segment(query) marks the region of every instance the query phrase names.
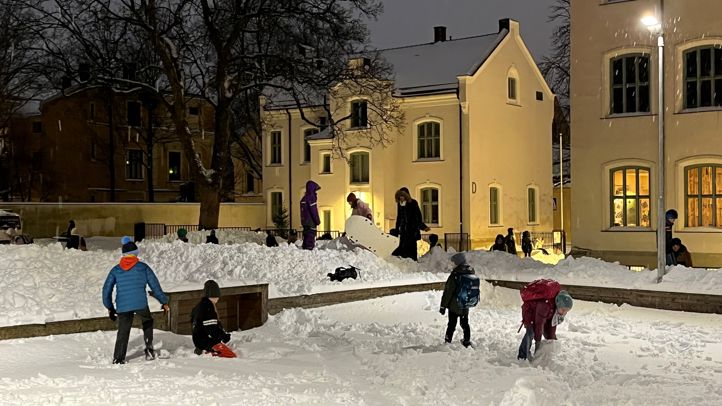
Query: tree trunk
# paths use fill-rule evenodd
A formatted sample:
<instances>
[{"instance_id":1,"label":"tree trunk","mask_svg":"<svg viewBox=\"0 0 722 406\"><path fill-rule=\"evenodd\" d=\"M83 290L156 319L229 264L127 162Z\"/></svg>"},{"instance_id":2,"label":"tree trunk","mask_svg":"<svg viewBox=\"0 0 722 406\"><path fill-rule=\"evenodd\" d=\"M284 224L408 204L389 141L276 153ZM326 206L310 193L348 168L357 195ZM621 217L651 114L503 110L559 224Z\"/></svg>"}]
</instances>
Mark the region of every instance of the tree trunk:
<instances>
[{"instance_id":1,"label":"tree trunk","mask_svg":"<svg viewBox=\"0 0 722 406\"><path fill-rule=\"evenodd\" d=\"M220 202L221 194L218 187L209 184L202 179L197 183L200 200L199 229L212 230L217 229L220 211Z\"/></svg>"}]
</instances>

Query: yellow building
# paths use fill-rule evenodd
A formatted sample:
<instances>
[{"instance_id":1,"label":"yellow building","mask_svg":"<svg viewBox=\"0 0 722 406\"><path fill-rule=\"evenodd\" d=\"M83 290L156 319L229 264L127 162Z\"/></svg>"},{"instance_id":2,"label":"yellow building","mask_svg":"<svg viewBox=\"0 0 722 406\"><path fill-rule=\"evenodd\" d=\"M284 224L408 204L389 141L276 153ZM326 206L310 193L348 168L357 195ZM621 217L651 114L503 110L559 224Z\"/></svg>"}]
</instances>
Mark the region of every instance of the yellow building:
<instances>
[{"instance_id":1,"label":"yellow building","mask_svg":"<svg viewBox=\"0 0 722 406\"><path fill-rule=\"evenodd\" d=\"M645 0L627 1L572 1L571 17L572 105L572 173L575 185L572 197L572 225L575 248L587 254L632 265L656 267L657 177L659 172L658 151L658 65L657 40L640 21L645 16L661 17L665 34L664 65L666 152L663 168L665 172L665 209L674 208L680 213L674 228L675 236L681 238L692 254L695 266L709 267L722 265L722 143L719 138L722 131L722 4L719 0Z\"/></svg>"},{"instance_id":2,"label":"yellow building","mask_svg":"<svg viewBox=\"0 0 722 406\"><path fill-rule=\"evenodd\" d=\"M354 192L371 206L377 226L387 231L394 227L396 214L395 191L406 185L421 207L425 223L443 239L445 233L469 233L475 246L488 245L497 234L506 234L506 230L552 230L551 128L554 98L523 41L516 20L500 20L498 33L447 41L444 27L436 27L434 43L382 50L380 55L394 67L395 93L405 117L405 127L388 136L393 142L387 146L372 146L364 138L367 111L363 97L353 98L343 108L352 117L350 125L354 129L341 158L329 131L321 131L302 120L298 109L284 107L282 103L262 103L262 113L268 129L264 130L264 180L268 225L272 226L272 213L280 207L289 209L292 227L300 227L299 204L307 180L315 180L322 188L318 194L321 230L342 230L351 210L346 201L348 192ZM305 115L320 123L324 121L319 109L304 108ZM328 104L335 105L340 101L330 100Z\"/></svg>"}]
</instances>

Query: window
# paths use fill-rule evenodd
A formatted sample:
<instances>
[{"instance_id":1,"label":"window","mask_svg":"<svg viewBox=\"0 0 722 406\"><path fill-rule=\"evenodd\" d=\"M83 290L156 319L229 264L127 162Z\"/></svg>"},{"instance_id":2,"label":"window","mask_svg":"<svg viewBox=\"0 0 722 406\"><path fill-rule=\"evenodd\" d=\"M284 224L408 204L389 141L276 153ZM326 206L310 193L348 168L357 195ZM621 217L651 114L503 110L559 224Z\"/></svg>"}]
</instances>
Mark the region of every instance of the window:
<instances>
[{"instance_id":1,"label":"window","mask_svg":"<svg viewBox=\"0 0 722 406\"><path fill-rule=\"evenodd\" d=\"M709 227L722 228L722 165L718 164L704 164L702 165L689 166L685 168L685 202L686 218L685 226L690 227Z\"/></svg>"},{"instance_id":2,"label":"window","mask_svg":"<svg viewBox=\"0 0 722 406\"><path fill-rule=\"evenodd\" d=\"M421 209L423 222L427 224L439 225L439 189L435 188L424 188L420 190L421 200Z\"/></svg>"},{"instance_id":3,"label":"window","mask_svg":"<svg viewBox=\"0 0 722 406\"><path fill-rule=\"evenodd\" d=\"M496 187L490 187L490 203L489 207L490 211L489 217L489 221L491 225L500 225L500 188Z\"/></svg>"},{"instance_id":4,"label":"window","mask_svg":"<svg viewBox=\"0 0 722 406\"><path fill-rule=\"evenodd\" d=\"M89 120L95 120L95 105L94 103L90 103L89 106L89 112L88 116Z\"/></svg>"},{"instance_id":5,"label":"window","mask_svg":"<svg viewBox=\"0 0 722 406\"><path fill-rule=\"evenodd\" d=\"M324 210L323 212L322 227L322 231L326 232L330 232L331 230L331 224L332 214L331 210Z\"/></svg>"},{"instance_id":6,"label":"window","mask_svg":"<svg viewBox=\"0 0 722 406\"><path fill-rule=\"evenodd\" d=\"M623 167L611 169L612 196L611 207L611 226L616 227L651 227L650 214L650 182L649 169L640 167Z\"/></svg>"},{"instance_id":7,"label":"window","mask_svg":"<svg viewBox=\"0 0 722 406\"><path fill-rule=\"evenodd\" d=\"M611 64L611 105L610 110L611 114L617 114L643 112L650 112L649 57L644 55L631 55L612 59Z\"/></svg>"},{"instance_id":8,"label":"window","mask_svg":"<svg viewBox=\"0 0 722 406\"><path fill-rule=\"evenodd\" d=\"M311 147L307 139L308 136L315 134L319 132L319 129L315 128L311 128L313 129L306 129L304 132L304 139L303 143L304 147L303 154L303 163L307 163L311 161Z\"/></svg>"},{"instance_id":9,"label":"window","mask_svg":"<svg viewBox=\"0 0 722 406\"><path fill-rule=\"evenodd\" d=\"M255 192L255 179L252 173L250 172L246 172L246 191L247 193L251 193Z\"/></svg>"},{"instance_id":10,"label":"window","mask_svg":"<svg viewBox=\"0 0 722 406\"><path fill-rule=\"evenodd\" d=\"M181 153L176 151L172 151L168 153L168 181L181 181Z\"/></svg>"},{"instance_id":11,"label":"window","mask_svg":"<svg viewBox=\"0 0 722 406\"><path fill-rule=\"evenodd\" d=\"M192 116L197 116L200 114L200 110L199 107L189 107L189 115Z\"/></svg>"},{"instance_id":12,"label":"window","mask_svg":"<svg viewBox=\"0 0 722 406\"><path fill-rule=\"evenodd\" d=\"M272 219L282 212L283 208L283 196L282 192L271 192L271 219Z\"/></svg>"},{"instance_id":13,"label":"window","mask_svg":"<svg viewBox=\"0 0 722 406\"><path fill-rule=\"evenodd\" d=\"M367 101L356 101L351 103L351 128L365 128L368 126L367 113Z\"/></svg>"},{"instance_id":14,"label":"window","mask_svg":"<svg viewBox=\"0 0 722 406\"><path fill-rule=\"evenodd\" d=\"M684 55L685 71L685 108L692 109L706 107L722 107L722 48L710 46L687 51Z\"/></svg>"},{"instance_id":15,"label":"window","mask_svg":"<svg viewBox=\"0 0 722 406\"><path fill-rule=\"evenodd\" d=\"M536 100L538 101L542 101L544 100L544 96L543 92L539 91L536 91Z\"/></svg>"},{"instance_id":16,"label":"window","mask_svg":"<svg viewBox=\"0 0 722 406\"><path fill-rule=\"evenodd\" d=\"M514 101L518 100L517 99L517 82L516 78L510 77L508 79L508 99Z\"/></svg>"},{"instance_id":17,"label":"window","mask_svg":"<svg viewBox=\"0 0 722 406\"><path fill-rule=\"evenodd\" d=\"M330 174L331 172L331 154L329 153L325 153L323 154L322 155L322 162L321 173L326 174Z\"/></svg>"},{"instance_id":18,"label":"window","mask_svg":"<svg viewBox=\"0 0 722 406\"><path fill-rule=\"evenodd\" d=\"M270 139L270 165L280 165L282 162L281 131L272 131Z\"/></svg>"},{"instance_id":19,"label":"window","mask_svg":"<svg viewBox=\"0 0 722 406\"><path fill-rule=\"evenodd\" d=\"M365 152L357 152L350 155L350 168L351 176L350 183L369 183L369 153Z\"/></svg>"},{"instance_id":20,"label":"window","mask_svg":"<svg viewBox=\"0 0 722 406\"><path fill-rule=\"evenodd\" d=\"M141 106L139 102L127 102L127 125L133 127L137 127L141 126Z\"/></svg>"},{"instance_id":21,"label":"window","mask_svg":"<svg viewBox=\"0 0 722 406\"><path fill-rule=\"evenodd\" d=\"M32 132L36 134L42 133L42 122L38 121L34 121L33 123L32 121Z\"/></svg>"},{"instance_id":22,"label":"window","mask_svg":"<svg viewBox=\"0 0 722 406\"><path fill-rule=\"evenodd\" d=\"M142 168L143 164L143 154L141 150L132 149L127 151L126 168L126 179L131 180L142 180L143 178Z\"/></svg>"},{"instance_id":23,"label":"window","mask_svg":"<svg viewBox=\"0 0 722 406\"><path fill-rule=\"evenodd\" d=\"M533 224L538 222L537 215L537 188L533 187L529 187L527 190L528 218L528 223Z\"/></svg>"},{"instance_id":24,"label":"window","mask_svg":"<svg viewBox=\"0 0 722 406\"><path fill-rule=\"evenodd\" d=\"M418 159L440 159L441 156L440 151L440 124L436 122L425 122L427 123L422 123L417 126L418 136Z\"/></svg>"}]
</instances>

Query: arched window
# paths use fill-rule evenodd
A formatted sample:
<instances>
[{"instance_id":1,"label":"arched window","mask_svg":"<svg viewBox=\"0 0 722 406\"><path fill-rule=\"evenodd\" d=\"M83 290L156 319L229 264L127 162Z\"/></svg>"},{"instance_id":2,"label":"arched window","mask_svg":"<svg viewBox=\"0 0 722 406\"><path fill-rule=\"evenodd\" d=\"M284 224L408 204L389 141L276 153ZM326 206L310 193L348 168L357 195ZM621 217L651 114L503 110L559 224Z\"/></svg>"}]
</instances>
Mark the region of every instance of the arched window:
<instances>
[{"instance_id":1,"label":"arched window","mask_svg":"<svg viewBox=\"0 0 722 406\"><path fill-rule=\"evenodd\" d=\"M611 192L610 210L612 227L651 227L650 212L650 175L649 168L632 166L612 168L610 172Z\"/></svg>"},{"instance_id":2,"label":"arched window","mask_svg":"<svg viewBox=\"0 0 722 406\"><path fill-rule=\"evenodd\" d=\"M501 188L497 186L491 186L489 190L489 221L490 225L497 225L501 224Z\"/></svg>"},{"instance_id":3,"label":"arched window","mask_svg":"<svg viewBox=\"0 0 722 406\"><path fill-rule=\"evenodd\" d=\"M527 220L528 224L535 224L539 223L538 214L538 187L534 186L528 186L527 189L527 200L528 216Z\"/></svg>"},{"instance_id":4,"label":"arched window","mask_svg":"<svg viewBox=\"0 0 722 406\"><path fill-rule=\"evenodd\" d=\"M520 99L519 88L519 77L518 73L514 67L509 69L507 76L507 102L514 104L519 104Z\"/></svg>"},{"instance_id":5,"label":"arched window","mask_svg":"<svg viewBox=\"0 0 722 406\"><path fill-rule=\"evenodd\" d=\"M370 164L369 153L367 152L355 152L350 155L349 165L350 163L350 183L355 184L365 184L369 183Z\"/></svg>"},{"instance_id":6,"label":"arched window","mask_svg":"<svg viewBox=\"0 0 722 406\"><path fill-rule=\"evenodd\" d=\"M685 108L690 109L708 107L722 107L722 45L711 45L702 47L690 49L684 53L684 69L685 83L684 90L685 94L684 99Z\"/></svg>"},{"instance_id":7,"label":"arched window","mask_svg":"<svg viewBox=\"0 0 722 406\"><path fill-rule=\"evenodd\" d=\"M441 141L440 124L437 122L424 122L417 125L417 159L440 159L441 155Z\"/></svg>"},{"instance_id":8,"label":"arched window","mask_svg":"<svg viewBox=\"0 0 722 406\"><path fill-rule=\"evenodd\" d=\"M423 222L429 225L438 225L440 220L439 219L439 189L434 187L426 187L421 189L420 188L421 205L421 209Z\"/></svg>"},{"instance_id":9,"label":"arched window","mask_svg":"<svg viewBox=\"0 0 722 406\"><path fill-rule=\"evenodd\" d=\"M638 54L626 55L611 59L610 90L610 114L618 114L644 112L650 112L650 63L648 55Z\"/></svg>"}]
</instances>

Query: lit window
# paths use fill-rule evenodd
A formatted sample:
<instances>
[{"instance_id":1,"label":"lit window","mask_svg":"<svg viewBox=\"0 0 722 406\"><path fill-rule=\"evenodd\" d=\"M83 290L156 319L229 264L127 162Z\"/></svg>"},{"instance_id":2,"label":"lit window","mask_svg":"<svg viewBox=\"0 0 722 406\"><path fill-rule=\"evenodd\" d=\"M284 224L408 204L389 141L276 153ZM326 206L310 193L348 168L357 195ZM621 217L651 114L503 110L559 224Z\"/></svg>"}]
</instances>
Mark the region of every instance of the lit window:
<instances>
[{"instance_id":1,"label":"lit window","mask_svg":"<svg viewBox=\"0 0 722 406\"><path fill-rule=\"evenodd\" d=\"M650 188L649 169L640 167L620 167L611 170L611 185L612 195L610 211L611 211L611 226L616 227L651 227L650 214Z\"/></svg>"},{"instance_id":2,"label":"lit window","mask_svg":"<svg viewBox=\"0 0 722 406\"><path fill-rule=\"evenodd\" d=\"M686 179L685 186L685 193L686 227L711 227L722 228L722 165L716 164L704 164L686 167L685 172Z\"/></svg>"},{"instance_id":3,"label":"lit window","mask_svg":"<svg viewBox=\"0 0 722 406\"><path fill-rule=\"evenodd\" d=\"M617 114L641 112L650 112L650 104L649 67L649 57L642 55L633 55L616 58L611 60L611 105L610 110L611 114Z\"/></svg>"},{"instance_id":4,"label":"lit window","mask_svg":"<svg viewBox=\"0 0 722 406\"><path fill-rule=\"evenodd\" d=\"M440 139L440 124L436 122L425 122L427 123L422 123L417 126L418 136L417 151L418 149L418 159L440 159L440 150L441 146Z\"/></svg>"}]
</instances>

